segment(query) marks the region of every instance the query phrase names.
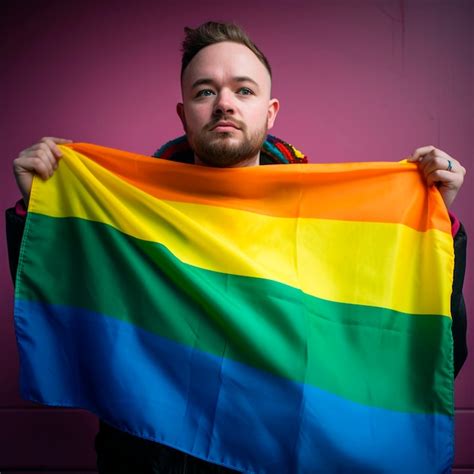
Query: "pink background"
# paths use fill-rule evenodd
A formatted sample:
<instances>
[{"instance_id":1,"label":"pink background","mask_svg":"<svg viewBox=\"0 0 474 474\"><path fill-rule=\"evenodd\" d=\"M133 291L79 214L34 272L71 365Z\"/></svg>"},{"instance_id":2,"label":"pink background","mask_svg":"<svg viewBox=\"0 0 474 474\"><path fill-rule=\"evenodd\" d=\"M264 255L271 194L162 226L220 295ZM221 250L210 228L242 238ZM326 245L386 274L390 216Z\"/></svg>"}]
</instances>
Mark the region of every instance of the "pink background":
<instances>
[{"instance_id":1,"label":"pink background","mask_svg":"<svg viewBox=\"0 0 474 474\"><path fill-rule=\"evenodd\" d=\"M109 2L107 7L98 2L35 2L34 6L2 4L0 49L2 70L0 139L3 145L0 196L4 209L14 203L19 196L11 171L11 163L18 153L45 136L56 136L114 147L150 155L164 142L183 133L174 106L180 99L179 79L180 49L184 26L195 26L210 19L240 22L268 57L274 70L274 95L281 100L281 112L272 132L304 151L313 162L400 160L419 146L433 145L445 151L472 170L474 125L473 86L474 0L334 0L305 2L292 0L221 2L202 1L146 2L137 0ZM97 423L93 417L81 411L48 409L18 399L18 362L12 315L13 292L8 267L4 228L0 233L1 294L0 351L0 471L92 472L96 463L92 445ZM456 472L472 472L474 467L473 430L474 422L473 355L456 381ZM468 173L463 190L453 207L470 235L474 235L472 178ZM468 308L474 309L474 269L471 261L467 271L464 292ZM470 348L474 347L471 329Z\"/></svg>"}]
</instances>

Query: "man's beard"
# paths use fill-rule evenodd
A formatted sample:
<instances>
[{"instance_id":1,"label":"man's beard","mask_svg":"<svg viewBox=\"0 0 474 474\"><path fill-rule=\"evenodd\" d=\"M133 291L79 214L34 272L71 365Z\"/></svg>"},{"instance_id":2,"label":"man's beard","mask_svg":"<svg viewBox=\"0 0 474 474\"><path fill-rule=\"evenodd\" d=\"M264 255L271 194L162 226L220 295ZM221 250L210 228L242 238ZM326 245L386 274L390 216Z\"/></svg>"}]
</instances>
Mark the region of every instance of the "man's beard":
<instances>
[{"instance_id":1,"label":"man's beard","mask_svg":"<svg viewBox=\"0 0 474 474\"><path fill-rule=\"evenodd\" d=\"M259 153L266 138L268 129L266 124L249 136L247 132L247 127L242 122L238 122L239 130L228 132L216 132L211 130L215 123L206 126L202 132L192 136L188 135L188 141L191 147L201 162L208 166L219 167L231 167L243 162L247 161L254 157ZM243 135L237 143L233 137L237 134ZM223 116L218 121L226 120ZM236 123L233 119L232 122Z\"/></svg>"}]
</instances>

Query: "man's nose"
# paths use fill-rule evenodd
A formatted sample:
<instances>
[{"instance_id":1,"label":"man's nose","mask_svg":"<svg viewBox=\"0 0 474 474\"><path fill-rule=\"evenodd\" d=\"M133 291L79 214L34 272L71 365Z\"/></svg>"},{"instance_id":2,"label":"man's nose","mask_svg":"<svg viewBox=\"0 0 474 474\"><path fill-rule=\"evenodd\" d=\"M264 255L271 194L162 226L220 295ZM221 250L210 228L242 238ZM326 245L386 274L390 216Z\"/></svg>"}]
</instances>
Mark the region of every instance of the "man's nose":
<instances>
[{"instance_id":1,"label":"man's nose","mask_svg":"<svg viewBox=\"0 0 474 474\"><path fill-rule=\"evenodd\" d=\"M235 108L233 100L233 94L229 91L222 91L216 96L216 100L213 113L216 115L230 114L234 113Z\"/></svg>"}]
</instances>

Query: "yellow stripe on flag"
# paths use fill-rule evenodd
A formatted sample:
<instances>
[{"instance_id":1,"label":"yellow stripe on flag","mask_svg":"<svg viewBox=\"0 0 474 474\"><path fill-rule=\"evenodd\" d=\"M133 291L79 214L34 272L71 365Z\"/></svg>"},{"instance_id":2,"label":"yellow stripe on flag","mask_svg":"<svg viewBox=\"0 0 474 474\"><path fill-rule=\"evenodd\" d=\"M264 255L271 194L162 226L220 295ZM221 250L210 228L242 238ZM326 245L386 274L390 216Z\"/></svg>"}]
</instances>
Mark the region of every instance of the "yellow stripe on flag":
<instances>
[{"instance_id":1,"label":"yellow stripe on flag","mask_svg":"<svg viewBox=\"0 0 474 474\"><path fill-rule=\"evenodd\" d=\"M28 211L55 217L74 217L104 223L134 237L162 244L179 259L185 263L211 271L272 280L298 288L310 295L335 302L382 307L412 314L431 314L450 315L449 300L452 281L452 237L444 232L434 229L424 232L399 224L269 216L230 208L158 199L126 182L82 155L65 154L55 175L46 182L35 178ZM427 257L434 246L449 256L445 261L446 268L441 268ZM442 291L434 295L429 285L421 287L411 284L418 281L437 281ZM65 193L71 192L75 186L74 193L82 199L70 203L60 198Z\"/></svg>"}]
</instances>

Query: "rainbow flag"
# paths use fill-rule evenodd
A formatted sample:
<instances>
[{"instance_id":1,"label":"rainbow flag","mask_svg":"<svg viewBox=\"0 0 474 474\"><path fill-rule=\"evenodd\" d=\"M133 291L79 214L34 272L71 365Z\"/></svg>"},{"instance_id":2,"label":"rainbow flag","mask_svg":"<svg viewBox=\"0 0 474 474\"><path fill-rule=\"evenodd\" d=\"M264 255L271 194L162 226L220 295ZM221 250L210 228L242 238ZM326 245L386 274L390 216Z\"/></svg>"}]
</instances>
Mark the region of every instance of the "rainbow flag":
<instances>
[{"instance_id":1,"label":"rainbow flag","mask_svg":"<svg viewBox=\"0 0 474 474\"><path fill-rule=\"evenodd\" d=\"M165 444L217 464L252 473L448 473L453 460L453 374L450 299L454 257L449 217L437 189L426 187L414 163L384 163L320 164L223 169L176 163L89 144L77 143L60 147L65 154L55 175L47 181L34 179L16 283L15 319L21 364L21 391L24 398L49 405L85 408L122 431Z\"/></svg>"}]
</instances>

